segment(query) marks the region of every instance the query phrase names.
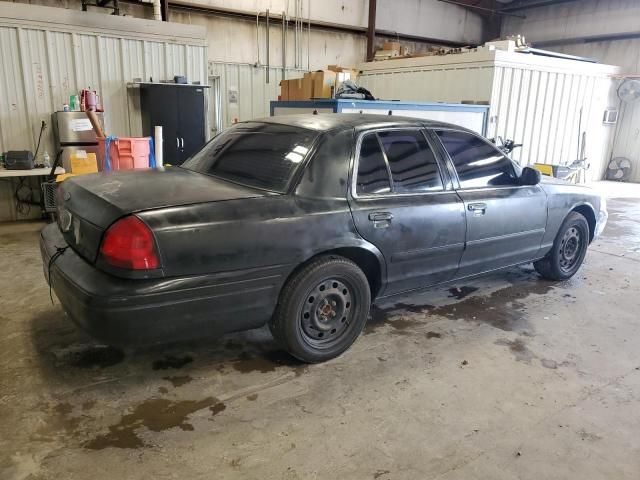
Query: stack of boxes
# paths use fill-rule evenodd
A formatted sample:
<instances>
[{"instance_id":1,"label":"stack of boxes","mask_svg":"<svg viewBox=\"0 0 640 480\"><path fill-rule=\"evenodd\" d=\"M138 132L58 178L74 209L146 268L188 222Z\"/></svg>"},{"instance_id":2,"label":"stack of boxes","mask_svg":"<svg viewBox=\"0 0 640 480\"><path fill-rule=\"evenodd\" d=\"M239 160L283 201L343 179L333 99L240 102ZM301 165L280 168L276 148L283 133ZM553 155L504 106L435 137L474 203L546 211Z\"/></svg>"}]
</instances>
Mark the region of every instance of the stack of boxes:
<instances>
[{"instance_id":1,"label":"stack of boxes","mask_svg":"<svg viewBox=\"0 0 640 480\"><path fill-rule=\"evenodd\" d=\"M329 65L327 70L321 70L305 73L303 78L299 79L285 80L280 81L281 93L279 100L289 101L294 100L305 100L323 98L333 98L336 90L343 81L348 80L354 81L357 76L357 70L341 67L334 65Z\"/></svg>"},{"instance_id":2,"label":"stack of boxes","mask_svg":"<svg viewBox=\"0 0 640 480\"><path fill-rule=\"evenodd\" d=\"M382 50L377 50L374 59L375 61L386 60L399 57L405 57L409 55L408 50L398 42L384 42Z\"/></svg>"}]
</instances>

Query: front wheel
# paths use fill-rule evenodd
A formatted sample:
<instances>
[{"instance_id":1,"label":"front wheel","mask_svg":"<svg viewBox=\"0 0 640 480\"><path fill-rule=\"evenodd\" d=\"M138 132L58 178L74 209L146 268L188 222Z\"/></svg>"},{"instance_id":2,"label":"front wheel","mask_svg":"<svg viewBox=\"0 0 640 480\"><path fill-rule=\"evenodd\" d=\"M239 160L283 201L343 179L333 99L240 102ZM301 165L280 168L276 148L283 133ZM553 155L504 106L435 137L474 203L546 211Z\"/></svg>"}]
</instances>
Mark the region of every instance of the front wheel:
<instances>
[{"instance_id":1,"label":"front wheel","mask_svg":"<svg viewBox=\"0 0 640 480\"><path fill-rule=\"evenodd\" d=\"M304 362L313 363L321 362L337 357L351 346L361 332L367 320L371 299L370 289L367 278L360 268L350 260L337 256L323 256L314 260L292 275L283 288L276 310L269 324L272 333L276 340L294 356Z\"/></svg>"},{"instance_id":2,"label":"front wheel","mask_svg":"<svg viewBox=\"0 0 640 480\"><path fill-rule=\"evenodd\" d=\"M589 242L590 236L588 223L585 217L581 214L577 212L571 212L564 221L559 230L551 250L543 259L534 262L534 267L539 274L543 277L552 280L564 280L570 278L578 271L584 260Z\"/></svg>"}]
</instances>

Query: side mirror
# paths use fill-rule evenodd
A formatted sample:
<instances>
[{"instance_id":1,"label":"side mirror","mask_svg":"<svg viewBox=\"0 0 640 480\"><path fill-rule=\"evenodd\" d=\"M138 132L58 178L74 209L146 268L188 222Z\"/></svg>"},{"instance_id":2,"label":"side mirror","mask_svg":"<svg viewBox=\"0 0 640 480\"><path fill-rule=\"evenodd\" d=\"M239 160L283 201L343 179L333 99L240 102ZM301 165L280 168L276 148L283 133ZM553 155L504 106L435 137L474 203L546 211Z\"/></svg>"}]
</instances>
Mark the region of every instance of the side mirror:
<instances>
[{"instance_id":1,"label":"side mirror","mask_svg":"<svg viewBox=\"0 0 640 480\"><path fill-rule=\"evenodd\" d=\"M531 186L539 184L541 181L541 172L533 168L529 167L524 167L521 174L520 179L520 184L523 185L531 185Z\"/></svg>"}]
</instances>

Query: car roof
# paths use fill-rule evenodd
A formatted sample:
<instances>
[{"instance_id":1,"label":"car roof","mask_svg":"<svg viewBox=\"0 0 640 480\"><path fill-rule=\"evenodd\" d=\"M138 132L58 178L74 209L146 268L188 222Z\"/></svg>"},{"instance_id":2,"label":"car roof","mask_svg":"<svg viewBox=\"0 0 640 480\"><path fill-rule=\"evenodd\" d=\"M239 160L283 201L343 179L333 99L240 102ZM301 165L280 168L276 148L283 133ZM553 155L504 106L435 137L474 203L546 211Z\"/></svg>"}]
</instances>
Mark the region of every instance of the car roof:
<instances>
[{"instance_id":1,"label":"car roof","mask_svg":"<svg viewBox=\"0 0 640 480\"><path fill-rule=\"evenodd\" d=\"M249 122L257 122L274 123L293 126L318 131L326 131L362 127L366 127L376 128L389 126L425 126L428 128L454 128L466 131L470 130L460 126L444 122L401 116L369 114L349 113L327 113L317 114L307 113L303 114L282 115L252 120Z\"/></svg>"}]
</instances>

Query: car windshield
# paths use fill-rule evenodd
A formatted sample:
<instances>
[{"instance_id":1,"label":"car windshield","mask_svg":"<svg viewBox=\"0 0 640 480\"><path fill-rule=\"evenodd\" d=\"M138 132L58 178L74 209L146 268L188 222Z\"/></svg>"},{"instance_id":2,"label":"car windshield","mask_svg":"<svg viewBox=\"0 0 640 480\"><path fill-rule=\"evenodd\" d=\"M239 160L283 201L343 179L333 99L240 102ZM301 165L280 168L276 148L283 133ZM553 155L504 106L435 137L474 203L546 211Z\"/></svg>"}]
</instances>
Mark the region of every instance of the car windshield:
<instances>
[{"instance_id":1,"label":"car windshield","mask_svg":"<svg viewBox=\"0 0 640 480\"><path fill-rule=\"evenodd\" d=\"M317 132L287 125L255 122L248 122L235 125L218 135L201 150L183 164L183 168L220 178L251 187L284 193L289 183L309 151L313 142L317 136Z\"/></svg>"}]
</instances>

